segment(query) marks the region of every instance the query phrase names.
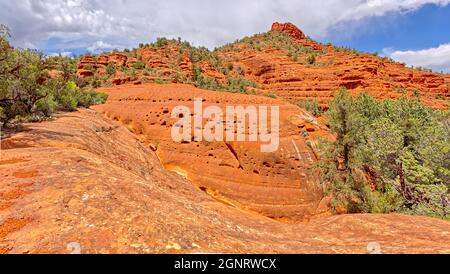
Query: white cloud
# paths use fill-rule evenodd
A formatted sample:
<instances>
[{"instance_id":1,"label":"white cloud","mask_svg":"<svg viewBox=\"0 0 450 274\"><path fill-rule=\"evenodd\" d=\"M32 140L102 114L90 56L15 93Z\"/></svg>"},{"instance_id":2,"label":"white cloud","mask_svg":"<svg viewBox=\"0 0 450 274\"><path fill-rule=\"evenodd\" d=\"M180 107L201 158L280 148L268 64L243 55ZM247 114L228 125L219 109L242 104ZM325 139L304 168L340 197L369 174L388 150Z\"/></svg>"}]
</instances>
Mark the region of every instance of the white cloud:
<instances>
[{"instance_id":1,"label":"white cloud","mask_svg":"<svg viewBox=\"0 0 450 274\"><path fill-rule=\"evenodd\" d=\"M74 46L87 48L97 41L125 47L135 46L139 42L147 42L155 40L157 36L177 37L179 36L196 44L211 47L221 45L246 35L267 31L273 21L290 21L302 28L307 34L314 38L324 37L331 31L335 31L336 26L341 24L354 25L356 21L373 16L380 16L390 12L405 12L417 9L426 4L447 5L450 0L332 0L322 1L300 0L231 0L223 1L199 0L150 0L144 1L136 0L0 0L0 20L9 25L13 32L13 44L20 46L32 44L41 48L48 47L70 48ZM349 32L349 28L343 28L341 32Z\"/></svg>"},{"instance_id":2,"label":"white cloud","mask_svg":"<svg viewBox=\"0 0 450 274\"><path fill-rule=\"evenodd\" d=\"M358 20L370 16L381 16L387 14L385 13L396 11L407 12L415 10L421 7L426 4L433 4L443 6L450 4L450 0L368 0L366 1L357 1L362 3L360 3L342 13L339 19L342 20Z\"/></svg>"},{"instance_id":3,"label":"white cloud","mask_svg":"<svg viewBox=\"0 0 450 274\"><path fill-rule=\"evenodd\" d=\"M94 44L88 47L87 46L87 50L91 53L95 53L99 51L105 50L120 49L121 49L121 47L116 45L112 45L108 43L101 41L96 41Z\"/></svg>"},{"instance_id":4,"label":"white cloud","mask_svg":"<svg viewBox=\"0 0 450 274\"><path fill-rule=\"evenodd\" d=\"M450 73L450 43L439 46L435 48L424 49L415 51L410 50L404 51L394 51L387 49L384 50L385 55L397 61L405 63L411 66L428 68L438 72L442 71L445 73Z\"/></svg>"},{"instance_id":5,"label":"white cloud","mask_svg":"<svg viewBox=\"0 0 450 274\"><path fill-rule=\"evenodd\" d=\"M66 57L72 57L73 55L73 53L72 52L64 51L63 52L59 52L58 54L58 52L52 53L47 56L51 57L55 57L59 56Z\"/></svg>"}]
</instances>

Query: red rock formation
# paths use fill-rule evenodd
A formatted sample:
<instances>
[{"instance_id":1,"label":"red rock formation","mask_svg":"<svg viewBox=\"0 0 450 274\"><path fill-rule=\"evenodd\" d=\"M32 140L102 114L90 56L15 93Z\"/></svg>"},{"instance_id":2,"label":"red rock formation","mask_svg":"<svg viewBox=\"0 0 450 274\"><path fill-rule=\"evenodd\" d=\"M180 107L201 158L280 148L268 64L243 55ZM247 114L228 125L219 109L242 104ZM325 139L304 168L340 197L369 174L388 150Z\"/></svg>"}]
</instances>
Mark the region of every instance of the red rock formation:
<instances>
[{"instance_id":1,"label":"red rock formation","mask_svg":"<svg viewBox=\"0 0 450 274\"><path fill-rule=\"evenodd\" d=\"M292 38L296 40L302 40L307 38L304 33L293 24L291 23L280 23L276 22L272 24L271 32L272 31L274 31L283 32L287 34Z\"/></svg>"},{"instance_id":2,"label":"red rock formation","mask_svg":"<svg viewBox=\"0 0 450 274\"><path fill-rule=\"evenodd\" d=\"M317 156L313 145L317 136L328 136L327 130L310 115L296 106L281 101L264 97L199 90L188 85L147 85L129 86L99 89L110 96L107 104L94 107L109 118L121 121L137 134L142 135L145 141L157 148L157 153L162 163L166 168L180 173L187 177L200 188L219 200L242 209L250 210L279 220L292 221L300 221L315 215L319 204L323 196L318 176L313 166ZM171 137L171 128L179 119L171 119L171 111L175 106L184 105L193 109L193 98L203 98L203 109L211 105L220 106L223 110L227 105L236 106L263 105L267 106L276 105L281 107L280 142L280 149L273 153L262 153L260 147L261 143L245 142L198 142L193 137L191 142L179 144L174 142Z\"/></svg>"},{"instance_id":3,"label":"red rock formation","mask_svg":"<svg viewBox=\"0 0 450 274\"><path fill-rule=\"evenodd\" d=\"M450 225L448 221L424 217L397 215L344 215L315 219L308 223L294 224L284 224L218 202L177 174L164 170L154 152L120 123L108 120L92 110L84 110L57 116L56 120L33 124L25 124L26 130L1 140L0 177L0 201L3 205L0 209L0 253L70 253L76 251L85 254L106 253L370 253L369 243L378 242L383 253L450 253Z\"/></svg>"},{"instance_id":4,"label":"red rock formation","mask_svg":"<svg viewBox=\"0 0 450 274\"><path fill-rule=\"evenodd\" d=\"M79 69L77 73L77 75L83 78L94 76L94 72L89 70L81 69Z\"/></svg>"},{"instance_id":5,"label":"red rock formation","mask_svg":"<svg viewBox=\"0 0 450 274\"><path fill-rule=\"evenodd\" d=\"M316 57L314 64L306 64L306 55L299 55L297 61L292 58L287 50L264 46L267 42L263 35L257 35L251 39L262 48L260 50L250 47L244 43L239 43L234 45L240 51L234 50L220 49L219 54L223 59L225 63L232 62L244 69L245 76L262 84L264 89L269 91L288 101L300 101L308 99L317 99L325 108L340 87L345 87L355 94L365 91L377 98L397 98L405 92L409 95L419 93L424 103L435 108L446 108L450 94L449 75L445 75L407 68L401 64L372 55L345 49L339 49L329 45L321 45L305 37L303 33L290 23L284 24L275 23L272 28L272 32L283 32L289 35L297 44L314 49Z\"/></svg>"},{"instance_id":6,"label":"red rock formation","mask_svg":"<svg viewBox=\"0 0 450 274\"><path fill-rule=\"evenodd\" d=\"M291 23L276 23L278 22L272 24L271 32L281 32L286 34L298 43L300 43L308 47L312 48L316 50L321 50L325 47L308 38L302 31L293 24Z\"/></svg>"}]
</instances>

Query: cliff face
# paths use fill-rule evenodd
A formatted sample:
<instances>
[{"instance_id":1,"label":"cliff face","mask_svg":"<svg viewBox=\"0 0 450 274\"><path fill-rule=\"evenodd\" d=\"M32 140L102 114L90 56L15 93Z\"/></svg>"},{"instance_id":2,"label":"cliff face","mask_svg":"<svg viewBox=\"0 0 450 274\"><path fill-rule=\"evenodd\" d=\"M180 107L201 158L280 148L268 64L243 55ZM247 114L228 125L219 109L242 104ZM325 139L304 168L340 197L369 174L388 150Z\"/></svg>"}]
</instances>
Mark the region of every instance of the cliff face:
<instances>
[{"instance_id":1,"label":"cliff face","mask_svg":"<svg viewBox=\"0 0 450 274\"><path fill-rule=\"evenodd\" d=\"M174 83L197 84L191 81L196 66L205 78L224 85L230 78L242 77L257 83L259 88L251 91L259 94L272 93L288 101L297 102L309 99L318 100L324 108L340 87L345 87L355 94L364 91L377 98L396 98L405 94L410 95L419 94L424 103L435 108L447 108L449 96L450 76L426 71L408 68L403 65L384 58L347 49L317 43L308 38L304 33L291 23L274 23L271 30L267 33L245 38L235 43L223 46L212 53L202 53L210 56L199 61L190 48L179 42L169 41L156 46L139 48L131 53L114 53L95 56L83 56L80 61L78 74L83 77L91 77L95 74L107 78L110 84L117 85L132 82L136 84L159 81ZM108 64L113 64L119 68L123 67L134 72L118 70L108 76L106 73ZM146 69L135 69L137 61Z\"/></svg>"},{"instance_id":2,"label":"cliff face","mask_svg":"<svg viewBox=\"0 0 450 274\"><path fill-rule=\"evenodd\" d=\"M91 110L83 110L78 112L59 114L56 120L35 124L26 124L23 131L1 140L0 177L0 253L221 253L368 253L374 251L368 247L370 242L378 242L382 253L450 253L449 222L425 217L393 215L345 215L315 219L308 223L288 224L277 222L260 215L234 208L218 202L179 175L165 170L148 144L141 141L120 123L112 121ZM183 159L182 153L174 153L178 159Z\"/></svg>"}]
</instances>

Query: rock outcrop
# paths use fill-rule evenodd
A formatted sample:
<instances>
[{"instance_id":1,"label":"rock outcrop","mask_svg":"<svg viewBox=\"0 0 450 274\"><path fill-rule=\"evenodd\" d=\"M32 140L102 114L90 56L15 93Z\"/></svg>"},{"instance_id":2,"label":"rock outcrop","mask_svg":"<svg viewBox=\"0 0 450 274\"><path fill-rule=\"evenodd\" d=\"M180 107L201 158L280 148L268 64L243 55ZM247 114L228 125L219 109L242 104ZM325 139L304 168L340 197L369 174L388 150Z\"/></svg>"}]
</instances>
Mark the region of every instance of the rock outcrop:
<instances>
[{"instance_id":1,"label":"rock outcrop","mask_svg":"<svg viewBox=\"0 0 450 274\"><path fill-rule=\"evenodd\" d=\"M280 23L276 22L272 24L272 26L271 31L276 32L282 32L286 33L292 38L296 40L303 40L307 38L304 33L293 24L291 23Z\"/></svg>"},{"instance_id":2,"label":"rock outcrop","mask_svg":"<svg viewBox=\"0 0 450 274\"><path fill-rule=\"evenodd\" d=\"M143 141L152 145L164 166L185 176L201 189L218 200L241 209L249 210L278 220L294 222L307 219L317 214L318 207L323 197L318 175L314 167L317 157L315 146L318 137L330 136L329 131L307 112L294 105L266 97L201 90L188 85L147 85L104 88L99 90L110 95L106 104L93 107L111 119L120 121L127 126L135 133L142 136ZM187 106L194 112L193 103L195 98L202 98L203 109L209 106L219 106L225 114L226 106L241 107L280 106L280 148L274 153L261 153L261 142L249 142L249 119L245 123L246 142L221 141L215 142L198 141L193 134L188 142L176 143L171 138L171 128L179 119L171 118L171 111L177 106ZM204 126L208 121L204 118L202 122Z\"/></svg>"}]
</instances>

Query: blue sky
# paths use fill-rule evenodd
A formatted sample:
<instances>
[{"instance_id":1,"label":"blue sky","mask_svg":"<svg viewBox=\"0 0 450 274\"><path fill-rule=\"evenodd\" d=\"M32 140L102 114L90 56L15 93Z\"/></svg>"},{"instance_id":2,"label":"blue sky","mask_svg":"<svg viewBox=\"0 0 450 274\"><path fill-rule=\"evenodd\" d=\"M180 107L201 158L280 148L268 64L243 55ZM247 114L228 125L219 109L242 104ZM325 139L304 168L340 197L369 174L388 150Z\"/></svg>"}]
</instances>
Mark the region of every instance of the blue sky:
<instances>
[{"instance_id":1,"label":"blue sky","mask_svg":"<svg viewBox=\"0 0 450 274\"><path fill-rule=\"evenodd\" d=\"M167 0L163 1L151 0L144 1L132 0L0 0L0 23L6 24L11 28L13 35L12 42L14 46L37 48L48 54L60 53L69 54L109 51L115 48L133 47L142 42L153 42L157 37L164 36L173 38L180 37L196 44L212 48L245 36L267 31L273 21L293 22L308 35L316 40L354 48L366 52L377 52L409 65L420 66L450 73L450 0L325 0L321 1L299 0L232 0L222 1L196 0Z\"/></svg>"},{"instance_id":2,"label":"blue sky","mask_svg":"<svg viewBox=\"0 0 450 274\"><path fill-rule=\"evenodd\" d=\"M360 50L370 52L381 52L385 48L394 48L398 50L416 50L435 47L450 42L450 5L443 7L428 4L417 10L403 14L397 12L378 17L366 18L364 24L359 26L359 31L350 36L342 35L338 33L331 34L319 40L325 40L337 45L347 45Z\"/></svg>"}]
</instances>

